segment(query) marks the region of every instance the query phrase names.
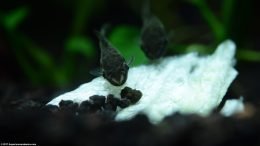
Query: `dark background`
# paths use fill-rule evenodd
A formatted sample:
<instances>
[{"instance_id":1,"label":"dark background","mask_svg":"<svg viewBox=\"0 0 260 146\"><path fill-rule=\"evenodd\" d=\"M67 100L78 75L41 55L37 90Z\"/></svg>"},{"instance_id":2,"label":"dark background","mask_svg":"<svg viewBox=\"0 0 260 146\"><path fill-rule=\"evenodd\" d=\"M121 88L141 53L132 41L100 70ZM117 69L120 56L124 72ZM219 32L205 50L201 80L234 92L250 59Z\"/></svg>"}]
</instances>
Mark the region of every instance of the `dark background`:
<instances>
[{"instance_id":1,"label":"dark background","mask_svg":"<svg viewBox=\"0 0 260 146\"><path fill-rule=\"evenodd\" d=\"M142 24L140 13L143 3L138 0L92 0L46 0L42 1L24 0L0 0L0 64L1 70L0 75L1 97L13 96L27 94L34 96L52 96L56 95L60 92L68 91L94 78L89 71L98 66L99 56L99 50L97 44L97 39L94 35L93 30L99 30L104 23L108 23L112 25L108 35L112 37L112 42L123 52L128 49L128 56L132 54L141 54L140 61L134 64L135 66L146 62L141 60L147 60L140 52L130 51L127 43L116 44L120 37L124 43L130 38L138 37ZM171 39L166 55L172 55L181 54L187 52L187 47L191 45L196 45L199 52L205 54L212 52L218 43L228 38L234 40L237 45L237 63L236 68L239 72L238 77L232 85L228 94L233 98L243 95L245 99L257 104L259 96L258 92L260 52L259 47L259 28L260 24L257 15L259 11L257 7L256 1L232 0L230 5L223 0L196 0L202 2L202 5L190 0L151 0L151 9L153 13L159 17L164 24L168 32L172 31L174 35ZM217 27L212 17L216 18L222 26L222 28ZM123 35L115 31L123 31ZM222 35L217 34L224 30ZM211 17L208 12L213 14Z\"/></svg>"}]
</instances>

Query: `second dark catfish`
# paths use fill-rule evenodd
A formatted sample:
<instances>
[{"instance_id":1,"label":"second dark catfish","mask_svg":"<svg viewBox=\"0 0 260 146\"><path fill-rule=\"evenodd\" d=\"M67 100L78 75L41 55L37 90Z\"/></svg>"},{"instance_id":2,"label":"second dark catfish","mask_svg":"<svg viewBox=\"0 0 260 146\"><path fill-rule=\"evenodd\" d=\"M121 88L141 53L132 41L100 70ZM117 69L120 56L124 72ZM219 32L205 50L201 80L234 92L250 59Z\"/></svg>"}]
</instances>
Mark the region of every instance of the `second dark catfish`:
<instances>
[{"instance_id":1,"label":"second dark catfish","mask_svg":"<svg viewBox=\"0 0 260 146\"><path fill-rule=\"evenodd\" d=\"M141 48L147 57L151 60L157 59L163 56L166 51L166 50L168 43L168 35L165 30L164 26L160 20L159 19L159 18L152 14L150 8L150 2L149 0L145 0L142 9L142 16L143 24L141 32Z\"/></svg>"}]
</instances>

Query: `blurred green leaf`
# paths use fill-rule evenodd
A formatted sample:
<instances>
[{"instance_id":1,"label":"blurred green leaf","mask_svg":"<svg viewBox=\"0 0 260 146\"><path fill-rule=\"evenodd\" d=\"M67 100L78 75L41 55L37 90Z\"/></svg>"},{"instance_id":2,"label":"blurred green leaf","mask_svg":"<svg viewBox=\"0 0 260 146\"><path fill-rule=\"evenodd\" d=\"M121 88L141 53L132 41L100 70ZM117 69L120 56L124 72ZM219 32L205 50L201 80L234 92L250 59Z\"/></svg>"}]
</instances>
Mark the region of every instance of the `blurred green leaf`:
<instances>
[{"instance_id":1,"label":"blurred green leaf","mask_svg":"<svg viewBox=\"0 0 260 146\"><path fill-rule=\"evenodd\" d=\"M194 44L187 46L187 47L185 51L186 53L193 52L197 52L201 54L208 54L213 52L214 50L215 49L211 49L207 46L202 44Z\"/></svg>"},{"instance_id":2,"label":"blurred green leaf","mask_svg":"<svg viewBox=\"0 0 260 146\"><path fill-rule=\"evenodd\" d=\"M91 17L96 14L95 12L99 11L104 5L105 0L98 0L94 1L88 0L75 0L74 2L75 6L74 10L74 19L72 22L72 36L76 36L81 35L84 30L88 27L89 23Z\"/></svg>"},{"instance_id":3,"label":"blurred green leaf","mask_svg":"<svg viewBox=\"0 0 260 146\"><path fill-rule=\"evenodd\" d=\"M30 81L32 83L36 84L40 82L39 79L40 77L35 75L39 74L36 71L31 65L30 60L29 62L27 57L26 59L26 56L22 53L20 52L22 51L14 51L14 53L18 62L19 65L20 63L20 66L23 70L24 73ZM19 46L15 45L14 44L14 48ZM20 48L16 48L16 50L20 50Z\"/></svg>"},{"instance_id":4,"label":"blurred green leaf","mask_svg":"<svg viewBox=\"0 0 260 146\"><path fill-rule=\"evenodd\" d=\"M248 61L256 62L260 62L260 52L258 51L251 50L247 49L238 49L237 52L237 58L241 60Z\"/></svg>"},{"instance_id":5,"label":"blurred green leaf","mask_svg":"<svg viewBox=\"0 0 260 146\"><path fill-rule=\"evenodd\" d=\"M226 30L222 23L216 16L213 12L212 8L211 10L210 8L205 0L191 0L190 2L197 7L201 14L204 18L208 24L212 31L214 35L217 42L220 42L225 39L226 35Z\"/></svg>"},{"instance_id":6,"label":"blurred green leaf","mask_svg":"<svg viewBox=\"0 0 260 146\"><path fill-rule=\"evenodd\" d=\"M139 44L139 40L140 30L137 28L133 26L125 25L121 25L114 28L109 37L110 40L115 46L122 54L127 60L130 60L130 58L134 57L134 61L133 61L132 65L139 65L148 62L148 60L142 51Z\"/></svg>"},{"instance_id":7,"label":"blurred green leaf","mask_svg":"<svg viewBox=\"0 0 260 146\"><path fill-rule=\"evenodd\" d=\"M70 52L81 54L82 54L86 57L91 57L93 56L95 52L94 50L94 46L91 40L88 38L81 36L76 36L78 37L73 37L69 39L65 45L66 50Z\"/></svg>"},{"instance_id":8,"label":"blurred green leaf","mask_svg":"<svg viewBox=\"0 0 260 146\"><path fill-rule=\"evenodd\" d=\"M31 46L28 46L28 51L29 51L31 55L35 60L38 64L44 66L46 68L53 69L54 65L54 61L50 54L43 49L32 44L31 45L29 44L27 44Z\"/></svg>"},{"instance_id":9,"label":"blurred green leaf","mask_svg":"<svg viewBox=\"0 0 260 146\"><path fill-rule=\"evenodd\" d=\"M58 58L54 58L50 53L33 42L32 41L32 40L28 38L24 35L17 33L10 32L11 43L13 46L14 52L20 66L23 70L28 79L32 84L37 85L41 85L45 84L51 86L59 86L59 87L68 85L71 81L74 74L71 74L72 71L71 66L74 67L73 62L74 61L66 58L65 60L61 60L61 64L56 64L54 63L58 62Z\"/></svg>"},{"instance_id":10,"label":"blurred green leaf","mask_svg":"<svg viewBox=\"0 0 260 146\"><path fill-rule=\"evenodd\" d=\"M232 13L233 13L236 0L222 0L222 15L223 21L225 25L225 27L228 27L229 24L232 19L231 20Z\"/></svg>"},{"instance_id":11,"label":"blurred green leaf","mask_svg":"<svg viewBox=\"0 0 260 146\"><path fill-rule=\"evenodd\" d=\"M10 12L3 17L3 21L2 21L5 28L9 31L14 31L23 20L25 19L28 14L28 8L26 7L22 7L18 8Z\"/></svg>"},{"instance_id":12,"label":"blurred green leaf","mask_svg":"<svg viewBox=\"0 0 260 146\"><path fill-rule=\"evenodd\" d=\"M35 63L40 66L45 68L52 69L53 69L54 65L54 61L52 56L51 56L49 52L45 51L46 50L40 47L31 40L31 39L24 35L17 33L12 33L12 38L14 42L15 43L25 49L22 51L24 51L28 52L32 58L33 58Z\"/></svg>"}]
</instances>

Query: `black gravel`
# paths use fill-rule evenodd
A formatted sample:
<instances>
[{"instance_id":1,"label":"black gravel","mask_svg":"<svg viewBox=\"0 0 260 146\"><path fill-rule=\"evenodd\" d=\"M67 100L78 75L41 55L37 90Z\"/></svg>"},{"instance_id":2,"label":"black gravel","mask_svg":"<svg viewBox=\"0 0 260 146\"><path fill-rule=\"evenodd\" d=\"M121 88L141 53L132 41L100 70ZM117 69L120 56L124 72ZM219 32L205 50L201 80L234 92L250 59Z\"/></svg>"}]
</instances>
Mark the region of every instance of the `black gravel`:
<instances>
[{"instance_id":1,"label":"black gravel","mask_svg":"<svg viewBox=\"0 0 260 146\"><path fill-rule=\"evenodd\" d=\"M126 87L123 89L122 90L120 94L122 99L123 98L129 99L132 104L136 103L137 102L141 99L142 95L141 91L139 90L131 89L130 87Z\"/></svg>"},{"instance_id":2,"label":"black gravel","mask_svg":"<svg viewBox=\"0 0 260 146\"><path fill-rule=\"evenodd\" d=\"M117 109L117 107L120 101L118 98L114 97L114 95L110 94L108 95L106 100L107 100L104 108L107 110L109 110L116 111Z\"/></svg>"},{"instance_id":3,"label":"black gravel","mask_svg":"<svg viewBox=\"0 0 260 146\"><path fill-rule=\"evenodd\" d=\"M78 109L78 113L82 114L87 113L94 113L102 109L100 108L102 107L95 105L89 101L87 100L85 101L83 101L80 105Z\"/></svg>"},{"instance_id":4,"label":"black gravel","mask_svg":"<svg viewBox=\"0 0 260 146\"><path fill-rule=\"evenodd\" d=\"M105 96L94 95L88 98L94 103L92 104L95 104L99 106L104 106L106 98L105 97Z\"/></svg>"},{"instance_id":5,"label":"black gravel","mask_svg":"<svg viewBox=\"0 0 260 146\"><path fill-rule=\"evenodd\" d=\"M77 110L78 108L78 104L73 102L72 100L61 100L59 104L59 108L61 111L74 114Z\"/></svg>"},{"instance_id":6,"label":"black gravel","mask_svg":"<svg viewBox=\"0 0 260 146\"><path fill-rule=\"evenodd\" d=\"M130 106L131 102L129 99L121 99L118 104L119 107L121 108L125 108L129 106Z\"/></svg>"},{"instance_id":7,"label":"black gravel","mask_svg":"<svg viewBox=\"0 0 260 146\"><path fill-rule=\"evenodd\" d=\"M80 146L84 145L97 146L115 146L117 145L132 146L136 145L141 146L180 146L184 145L195 146L212 146L227 145L242 146L246 145L255 146L260 146L260 112L259 107L251 105L254 108L247 114L230 117L223 117L217 111L207 117L203 117L196 115L184 115L177 113L171 115L163 119L164 120L156 125L150 123L148 119L145 115L138 115L127 121L115 121L116 111L117 107L124 108L133 104L127 96L117 98L113 95L107 95L104 100L103 96L96 95L83 102L79 105L69 100L60 102L58 106L51 105L35 100L25 98L8 102L8 106L0 106L0 140L1 144L8 143L32 143L43 146L48 145L73 145Z\"/></svg>"},{"instance_id":8,"label":"black gravel","mask_svg":"<svg viewBox=\"0 0 260 146\"><path fill-rule=\"evenodd\" d=\"M113 113L108 111L91 113L88 112L76 114L71 114L71 110L60 110L65 107L60 107L48 105L43 108L38 108L30 111L26 108L23 110L8 110L2 109L0 116L0 126L1 142L13 142L17 143L26 142L35 143L38 145L92 145L108 146L123 145L129 146L136 145L152 146L163 145L179 145L202 146L231 145L241 146L244 145L256 146L260 144L260 112L256 111L251 117L243 118L232 117L226 118L216 113L211 115L208 117L201 117L197 115L188 115L174 114L165 118L162 122L157 125L151 124L145 115L138 115L134 118L128 121L115 122ZM83 102L79 107L83 104L89 105L90 102ZM67 107L71 107L71 102Z\"/></svg>"}]
</instances>

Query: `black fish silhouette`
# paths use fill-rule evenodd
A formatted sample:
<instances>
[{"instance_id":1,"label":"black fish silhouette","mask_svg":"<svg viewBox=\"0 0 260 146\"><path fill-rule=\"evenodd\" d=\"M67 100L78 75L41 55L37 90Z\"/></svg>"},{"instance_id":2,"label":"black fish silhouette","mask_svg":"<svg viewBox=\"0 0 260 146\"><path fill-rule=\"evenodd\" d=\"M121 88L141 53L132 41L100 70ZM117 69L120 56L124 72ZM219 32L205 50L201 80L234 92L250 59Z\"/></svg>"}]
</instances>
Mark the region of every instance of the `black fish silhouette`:
<instances>
[{"instance_id":1,"label":"black fish silhouette","mask_svg":"<svg viewBox=\"0 0 260 146\"><path fill-rule=\"evenodd\" d=\"M141 33L141 48L144 52L147 57L152 60L160 58L165 53L168 42L168 37L164 27L162 23L159 19L159 18L151 14L149 0L145 0L144 3L143 7L142 12L143 25Z\"/></svg>"},{"instance_id":2,"label":"black fish silhouette","mask_svg":"<svg viewBox=\"0 0 260 146\"><path fill-rule=\"evenodd\" d=\"M100 62L102 74L105 79L109 81L112 85L116 86L120 86L124 84L126 82L128 74L129 67L122 55L120 54L116 48L112 46L112 45L107 39L105 36L105 27L103 27L100 32L96 31L95 32L97 36L99 39L99 44L101 51Z\"/></svg>"}]
</instances>

